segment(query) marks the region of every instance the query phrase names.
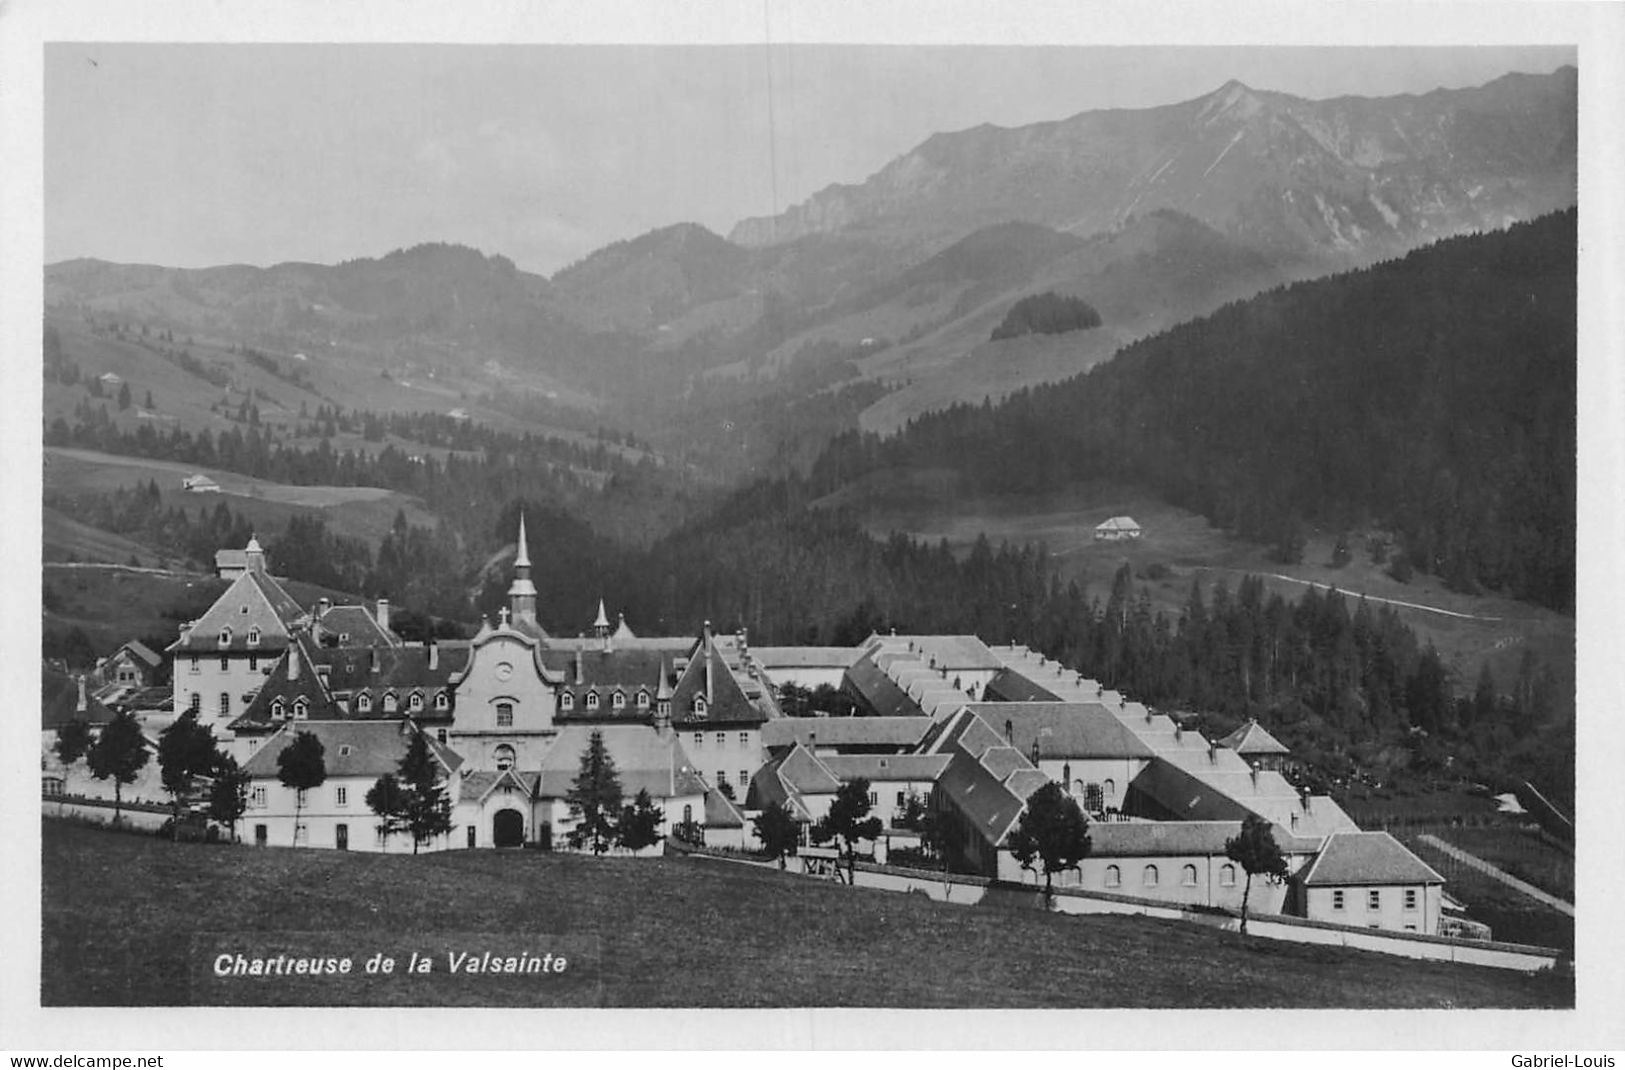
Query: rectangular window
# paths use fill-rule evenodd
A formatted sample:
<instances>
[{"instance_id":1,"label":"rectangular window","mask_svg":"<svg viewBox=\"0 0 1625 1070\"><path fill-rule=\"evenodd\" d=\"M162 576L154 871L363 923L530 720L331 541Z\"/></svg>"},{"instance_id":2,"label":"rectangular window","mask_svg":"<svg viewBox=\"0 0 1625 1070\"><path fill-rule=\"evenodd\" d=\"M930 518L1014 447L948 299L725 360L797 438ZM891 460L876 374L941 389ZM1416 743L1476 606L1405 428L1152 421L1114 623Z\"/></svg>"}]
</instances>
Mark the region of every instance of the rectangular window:
<instances>
[{"instance_id":1,"label":"rectangular window","mask_svg":"<svg viewBox=\"0 0 1625 1070\"><path fill-rule=\"evenodd\" d=\"M700 732L695 732L693 735L693 744L697 749L703 746L704 733Z\"/></svg>"},{"instance_id":2,"label":"rectangular window","mask_svg":"<svg viewBox=\"0 0 1625 1070\"><path fill-rule=\"evenodd\" d=\"M741 747L748 748L750 744L749 732L739 732L739 744Z\"/></svg>"},{"instance_id":3,"label":"rectangular window","mask_svg":"<svg viewBox=\"0 0 1625 1070\"><path fill-rule=\"evenodd\" d=\"M906 804L906 793L902 791L898 791L896 794L896 807L901 808Z\"/></svg>"},{"instance_id":4,"label":"rectangular window","mask_svg":"<svg viewBox=\"0 0 1625 1070\"><path fill-rule=\"evenodd\" d=\"M230 666L229 657L226 655L221 655L220 660L220 669L223 671L229 671Z\"/></svg>"},{"instance_id":5,"label":"rectangular window","mask_svg":"<svg viewBox=\"0 0 1625 1070\"><path fill-rule=\"evenodd\" d=\"M296 845L303 845L308 843L308 826L302 822L296 825L294 841Z\"/></svg>"},{"instance_id":6,"label":"rectangular window","mask_svg":"<svg viewBox=\"0 0 1625 1070\"><path fill-rule=\"evenodd\" d=\"M1418 931L1416 923L1406 923L1404 927L1405 931L1414 932Z\"/></svg>"},{"instance_id":7,"label":"rectangular window","mask_svg":"<svg viewBox=\"0 0 1625 1070\"><path fill-rule=\"evenodd\" d=\"M716 745L720 747L725 746L726 736L725 732L718 732L716 735Z\"/></svg>"},{"instance_id":8,"label":"rectangular window","mask_svg":"<svg viewBox=\"0 0 1625 1070\"><path fill-rule=\"evenodd\" d=\"M511 727L513 723L513 706L509 703L498 703L496 710L496 723L498 727Z\"/></svg>"},{"instance_id":9,"label":"rectangular window","mask_svg":"<svg viewBox=\"0 0 1625 1070\"><path fill-rule=\"evenodd\" d=\"M339 807L347 806L347 786L335 786L335 805Z\"/></svg>"},{"instance_id":10,"label":"rectangular window","mask_svg":"<svg viewBox=\"0 0 1625 1070\"><path fill-rule=\"evenodd\" d=\"M1418 907L1418 895L1416 889L1406 889L1404 895L1404 906L1406 911L1415 911Z\"/></svg>"},{"instance_id":11,"label":"rectangular window","mask_svg":"<svg viewBox=\"0 0 1625 1070\"><path fill-rule=\"evenodd\" d=\"M189 671L192 673L198 673L200 670L200 658L196 655L192 655L190 658Z\"/></svg>"},{"instance_id":12,"label":"rectangular window","mask_svg":"<svg viewBox=\"0 0 1625 1070\"><path fill-rule=\"evenodd\" d=\"M252 792L251 799L251 803L254 808L259 809L265 808L267 804L267 795L265 787L255 787Z\"/></svg>"},{"instance_id":13,"label":"rectangular window","mask_svg":"<svg viewBox=\"0 0 1625 1070\"><path fill-rule=\"evenodd\" d=\"M308 789L297 789L297 805L301 808L308 806Z\"/></svg>"},{"instance_id":14,"label":"rectangular window","mask_svg":"<svg viewBox=\"0 0 1625 1070\"><path fill-rule=\"evenodd\" d=\"M197 692L191 692L189 699L189 708L195 713L200 712L201 704L201 695Z\"/></svg>"},{"instance_id":15,"label":"rectangular window","mask_svg":"<svg viewBox=\"0 0 1625 1070\"><path fill-rule=\"evenodd\" d=\"M743 787L749 784L749 776L747 770L740 770L738 784Z\"/></svg>"},{"instance_id":16,"label":"rectangular window","mask_svg":"<svg viewBox=\"0 0 1625 1070\"><path fill-rule=\"evenodd\" d=\"M219 714L222 718L228 716L230 711L230 695L226 691L219 694Z\"/></svg>"},{"instance_id":17,"label":"rectangular window","mask_svg":"<svg viewBox=\"0 0 1625 1070\"><path fill-rule=\"evenodd\" d=\"M1345 894L1343 890L1339 889L1332 892L1332 909L1340 911L1345 909Z\"/></svg>"},{"instance_id":18,"label":"rectangular window","mask_svg":"<svg viewBox=\"0 0 1625 1070\"><path fill-rule=\"evenodd\" d=\"M1381 905L1380 898L1380 890L1376 889L1369 889L1367 895L1367 910L1379 910Z\"/></svg>"},{"instance_id":19,"label":"rectangular window","mask_svg":"<svg viewBox=\"0 0 1625 1070\"><path fill-rule=\"evenodd\" d=\"M719 788L728 784L728 778L724 770L718 770L716 775L717 785Z\"/></svg>"},{"instance_id":20,"label":"rectangular window","mask_svg":"<svg viewBox=\"0 0 1625 1070\"><path fill-rule=\"evenodd\" d=\"M868 796L870 805L872 807L878 804L878 793L874 791L870 791Z\"/></svg>"}]
</instances>

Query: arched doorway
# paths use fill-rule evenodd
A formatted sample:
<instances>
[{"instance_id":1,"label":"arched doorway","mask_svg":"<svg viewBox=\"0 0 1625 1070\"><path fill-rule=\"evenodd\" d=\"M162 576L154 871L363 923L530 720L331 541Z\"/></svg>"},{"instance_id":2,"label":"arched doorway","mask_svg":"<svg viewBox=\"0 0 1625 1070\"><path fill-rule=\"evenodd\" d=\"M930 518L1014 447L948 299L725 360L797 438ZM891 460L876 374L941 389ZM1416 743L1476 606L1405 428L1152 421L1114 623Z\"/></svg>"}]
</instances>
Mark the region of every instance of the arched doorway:
<instances>
[{"instance_id":1,"label":"arched doorway","mask_svg":"<svg viewBox=\"0 0 1625 1070\"><path fill-rule=\"evenodd\" d=\"M493 827L492 840L495 847L517 847L523 845L523 817L519 811L512 809L503 809L496 812L493 818Z\"/></svg>"}]
</instances>

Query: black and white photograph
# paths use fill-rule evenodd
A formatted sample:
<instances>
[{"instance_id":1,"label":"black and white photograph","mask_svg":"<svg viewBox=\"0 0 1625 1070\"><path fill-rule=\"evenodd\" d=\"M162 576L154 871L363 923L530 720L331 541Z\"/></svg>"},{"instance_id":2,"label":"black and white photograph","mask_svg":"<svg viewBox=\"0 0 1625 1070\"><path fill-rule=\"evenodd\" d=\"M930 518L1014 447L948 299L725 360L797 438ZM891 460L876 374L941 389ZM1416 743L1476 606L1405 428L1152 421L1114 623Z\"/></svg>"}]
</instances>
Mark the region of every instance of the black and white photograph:
<instances>
[{"instance_id":1,"label":"black and white photograph","mask_svg":"<svg viewBox=\"0 0 1625 1070\"><path fill-rule=\"evenodd\" d=\"M1283 30L1285 5L1144 9L954 3L893 8L760 1L694 10L627 4L616 18L550 5L339 16L310 5L155 5L157 26L107 8L0 12L13 71L5 143L35 154L6 180L6 353L12 378L8 800L7 1051L585 1046L1618 1049L1620 839L1613 790L1620 674L1609 619L1620 592L1619 64L1625 9L1613 4L1350 4ZM365 1011L521 1023L516 1034L439 1023L421 1037ZM1039 1033L973 1029L953 1012L1041 1012ZM1180 1030L1215 1010L1227 1041Z\"/></svg>"}]
</instances>

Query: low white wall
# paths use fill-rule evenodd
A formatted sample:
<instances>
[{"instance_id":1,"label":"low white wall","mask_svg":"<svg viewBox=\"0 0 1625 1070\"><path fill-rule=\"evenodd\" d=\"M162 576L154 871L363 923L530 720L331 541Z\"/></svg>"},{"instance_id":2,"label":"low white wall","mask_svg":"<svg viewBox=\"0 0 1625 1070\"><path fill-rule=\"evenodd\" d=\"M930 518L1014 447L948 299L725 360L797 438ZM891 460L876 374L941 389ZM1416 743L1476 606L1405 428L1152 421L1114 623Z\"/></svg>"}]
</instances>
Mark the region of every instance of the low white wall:
<instances>
[{"instance_id":1,"label":"low white wall","mask_svg":"<svg viewBox=\"0 0 1625 1070\"><path fill-rule=\"evenodd\" d=\"M42 815L49 817L70 817L105 824L111 824L115 813L113 804L109 801L104 805L100 801L80 800L58 797L47 797L42 800ZM156 811L145 809L133 809L127 805L119 813L120 824L146 830L158 830L170 815L168 811Z\"/></svg>"}]
</instances>

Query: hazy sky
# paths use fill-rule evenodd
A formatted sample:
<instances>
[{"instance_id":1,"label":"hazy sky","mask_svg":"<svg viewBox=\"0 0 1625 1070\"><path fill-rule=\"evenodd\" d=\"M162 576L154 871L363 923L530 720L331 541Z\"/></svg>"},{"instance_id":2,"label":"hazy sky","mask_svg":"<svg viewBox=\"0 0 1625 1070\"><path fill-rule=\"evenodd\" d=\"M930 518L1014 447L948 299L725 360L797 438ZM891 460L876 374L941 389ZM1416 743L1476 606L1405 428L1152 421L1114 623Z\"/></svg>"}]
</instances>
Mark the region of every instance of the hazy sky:
<instances>
[{"instance_id":1,"label":"hazy sky","mask_svg":"<svg viewBox=\"0 0 1625 1070\"><path fill-rule=\"evenodd\" d=\"M549 273L609 242L685 220L725 233L737 219L785 208L832 182L857 182L936 131L1057 119L1092 108L1149 106L1197 97L1230 79L1310 97L1391 94L1479 84L1512 70L1547 72L1576 58L1568 48L1305 48L762 46L146 45L48 44L45 55L45 253L48 262L79 256L180 266L305 260L331 262L437 239L507 254L523 268Z\"/></svg>"}]
</instances>

